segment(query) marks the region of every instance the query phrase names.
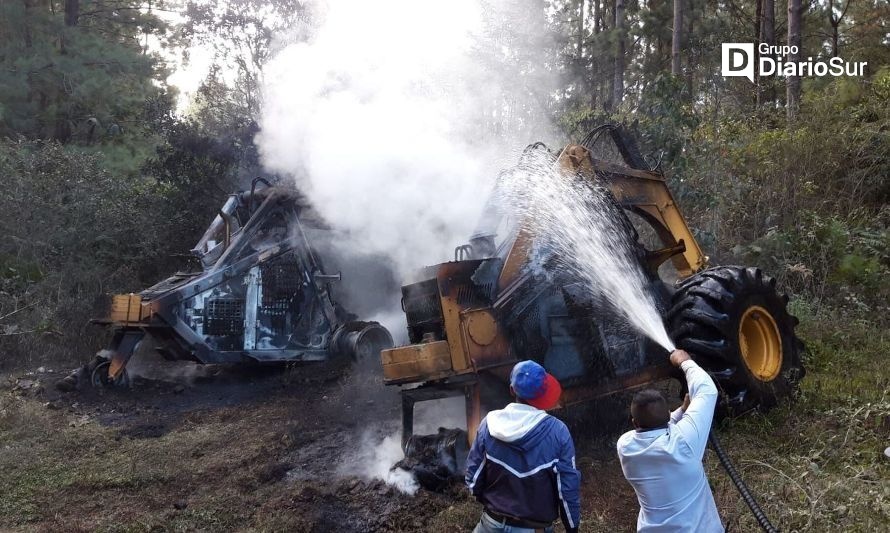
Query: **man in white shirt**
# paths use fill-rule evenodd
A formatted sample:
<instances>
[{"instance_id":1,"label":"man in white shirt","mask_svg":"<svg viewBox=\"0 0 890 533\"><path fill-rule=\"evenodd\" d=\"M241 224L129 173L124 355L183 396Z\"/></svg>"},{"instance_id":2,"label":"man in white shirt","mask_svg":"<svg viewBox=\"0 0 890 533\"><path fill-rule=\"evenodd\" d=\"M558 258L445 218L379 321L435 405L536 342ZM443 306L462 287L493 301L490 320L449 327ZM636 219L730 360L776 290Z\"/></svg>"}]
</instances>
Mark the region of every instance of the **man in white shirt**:
<instances>
[{"instance_id":1,"label":"man in white shirt","mask_svg":"<svg viewBox=\"0 0 890 533\"><path fill-rule=\"evenodd\" d=\"M708 374L695 363L684 350L675 350L670 357L671 363L683 370L690 391L683 405L671 414L662 393L654 390L645 390L635 395L630 408L635 429L622 435L618 441L617 448L624 475L637 494L640 506L637 524L638 532L673 532L720 533L724 531L702 463L718 395L717 388Z\"/></svg>"}]
</instances>

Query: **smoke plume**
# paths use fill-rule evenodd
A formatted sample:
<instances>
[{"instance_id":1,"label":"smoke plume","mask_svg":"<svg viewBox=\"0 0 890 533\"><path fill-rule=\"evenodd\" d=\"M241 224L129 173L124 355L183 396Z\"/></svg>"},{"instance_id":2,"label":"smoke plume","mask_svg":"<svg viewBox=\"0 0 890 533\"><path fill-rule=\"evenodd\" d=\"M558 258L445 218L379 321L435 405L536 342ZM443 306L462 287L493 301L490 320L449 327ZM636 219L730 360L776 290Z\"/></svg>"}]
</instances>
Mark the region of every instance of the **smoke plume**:
<instances>
[{"instance_id":1,"label":"smoke plume","mask_svg":"<svg viewBox=\"0 0 890 533\"><path fill-rule=\"evenodd\" d=\"M357 252L386 254L402 276L424 265L450 260L454 247L464 242L472 233L498 169L514 162L518 149L550 132L546 104L555 85L544 66L546 18L544 8L530 9L526 2L488 2L473 0L431 3L408 0L342 0L315 6L318 20L308 39L284 47L267 65L261 131L256 140L265 166L273 172L293 177L327 221L346 235Z\"/></svg>"}]
</instances>

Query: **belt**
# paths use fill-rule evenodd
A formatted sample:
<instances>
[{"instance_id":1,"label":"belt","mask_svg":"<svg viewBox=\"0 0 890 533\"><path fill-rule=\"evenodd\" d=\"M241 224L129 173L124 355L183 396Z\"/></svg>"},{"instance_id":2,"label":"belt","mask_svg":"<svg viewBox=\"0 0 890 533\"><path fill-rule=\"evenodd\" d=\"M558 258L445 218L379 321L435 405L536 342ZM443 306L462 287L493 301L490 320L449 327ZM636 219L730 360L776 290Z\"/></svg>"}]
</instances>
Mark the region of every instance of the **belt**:
<instances>
[{"instance_id":1,"label":"belt","mask_svg":"<svg viewBox=\"0 0 890 533\"><path fill-rule=\"evenodd\" d=\"M539 522L515 517L498 513L486 508L483 512L496 521L512 527L531 529L542 532L547 528L551 527L552 523Z\"/></svg>"}]
</instances>

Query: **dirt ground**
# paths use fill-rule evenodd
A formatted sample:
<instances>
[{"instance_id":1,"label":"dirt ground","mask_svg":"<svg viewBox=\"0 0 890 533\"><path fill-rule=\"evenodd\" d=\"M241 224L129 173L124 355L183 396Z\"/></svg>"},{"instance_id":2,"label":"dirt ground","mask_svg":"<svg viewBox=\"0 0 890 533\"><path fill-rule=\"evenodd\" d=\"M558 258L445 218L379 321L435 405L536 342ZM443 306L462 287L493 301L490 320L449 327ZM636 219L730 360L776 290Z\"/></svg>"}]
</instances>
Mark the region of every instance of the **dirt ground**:
<instances>
[{"instance_id":1,"label":"dirt ground","mask_svg":"<svg viewBox=\"0 0 890 533\"><path fill-rule=\"evenodd\" d=\"M382 481L397 436L399 415L397 390L385 388L370 373L322 366L242 371L216 368L172 380L136 378L130 390L59 392L52 385L62 374L44 368L0 379L0 531L226 531L239 530L328 532L401 531L471 531L481 509L458 483L441 494L421 489L411 496ZM633 492L623 479L614 452L614 443L626 425L624 398L612 399L591 408L564 413L575 436L582 475L583 531L633 531L637 508ZM726 429L725 446L742 459L742 470L780 524L793 526L807 521L793 512L812 506L807 490L803 498L796 487L809 482L791 470L767 464L791 481L776 486L772 480L784 478L764 468L758 473L749 461L763 452L755 435L772 431L804 439L811 419L801 418L771 429L762 426L781 418L766 419ZM752 521L712 456L706 459L715 493L729 531L749 531ZM856 524L855 530L880 531L890 515L890 505L852 522L832 511L824 515L834 524ZM857 475L885 506L889 495L886 465L878 464ZM810 516L810 530L839 530L819 527ZM874 427L878 443L885 427ZM857 512L851 503L846 513Z\"/></svg>"}]
</instances>

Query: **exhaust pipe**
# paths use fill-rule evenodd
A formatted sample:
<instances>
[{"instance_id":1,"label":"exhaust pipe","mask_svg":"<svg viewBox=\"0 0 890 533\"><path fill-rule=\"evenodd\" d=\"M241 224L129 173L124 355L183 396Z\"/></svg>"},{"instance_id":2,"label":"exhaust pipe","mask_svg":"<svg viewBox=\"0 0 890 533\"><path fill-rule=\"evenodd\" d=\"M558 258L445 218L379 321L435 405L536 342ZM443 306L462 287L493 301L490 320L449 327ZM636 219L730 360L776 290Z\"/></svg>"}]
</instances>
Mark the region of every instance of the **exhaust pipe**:
<instances>
[{"instance_id":1,"label":"exhaust pipe","mask_svg":"<svg viewBox=\"0 0 890 533\"><path fill-rule=\"evenodd\" d=\"M221 210L220 209L219 214L225 224L224 250L228 249L231 242L232 230L232 216Z\"/></svg>"},{"instance_id":2,"label":"exhaust pipe","mask_svg":"<svg viewBox=\"0 0 890 533\"><path fill-rule=\"evenodd\" d=\"M251 185L250 194L248 202L248 217L252 216L255 210L254 208L256 188L257 184L261 182L266 185L267 188L272 186L270 182L266 179L260 176L258 176L252 180Z\"/></svg>"},{"instance_id":3,"label":"exhaust pipe","mask_svg":"<svg viewBox=\"0 0 890 533\"><path fill-rule=\"evenodd\" d=\"M338 355L350 357L357 361L379 361L379 355L381 350L394 347L394 343L389 331L377 322L352 321L344 324L334 334L331 345L333 352Z\"/></svg>"}]
</instances>

